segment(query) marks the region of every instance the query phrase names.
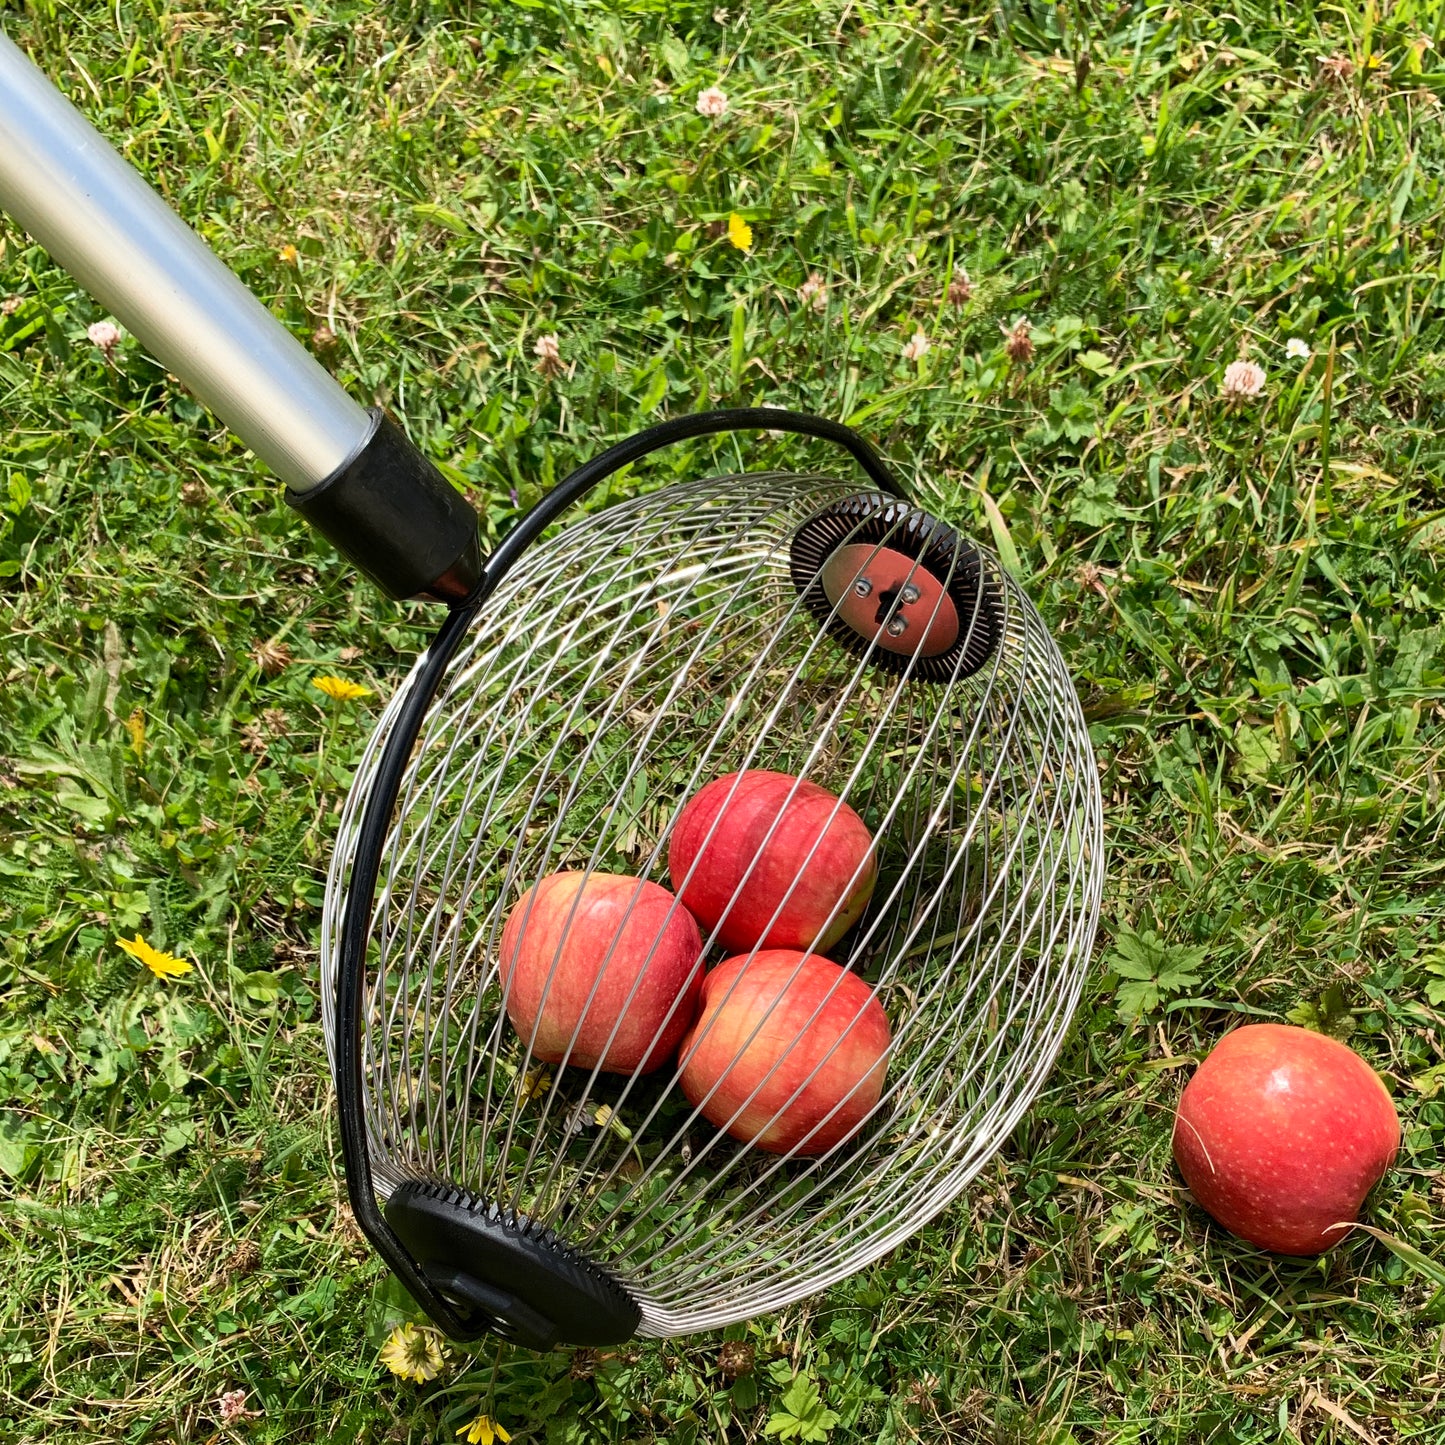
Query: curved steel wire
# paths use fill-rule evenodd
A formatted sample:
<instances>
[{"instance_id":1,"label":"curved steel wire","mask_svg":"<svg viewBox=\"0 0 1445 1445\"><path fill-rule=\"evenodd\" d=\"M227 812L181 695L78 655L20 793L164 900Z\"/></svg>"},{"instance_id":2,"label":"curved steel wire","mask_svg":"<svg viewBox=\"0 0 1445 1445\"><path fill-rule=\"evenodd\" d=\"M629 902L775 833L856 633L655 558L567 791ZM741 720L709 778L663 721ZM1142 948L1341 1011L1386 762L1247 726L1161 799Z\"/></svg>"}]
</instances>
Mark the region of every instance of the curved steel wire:
<instances>
[{"instance_id":1,"label":"curved steel wire","mask_svg":"<svg viewBox=\"0 0 1445 1445\"><path fill-rule=\"evenodd\" d=\"M527 552L481 609L428 710L397 803L371 918L363 1056L367 1126L376 1184L384 1196L412 1177L448 1181L550 1229L614 1272L641 1304L644 1334L679 1335L766 1312L813 1293L886 1252L954 1199L1007 1136L1043 1082L1078 1000L1097 918L1103 874L1100 792L1083 716L1062 659L1032 605L984 549L975 549L999 622L996 650L978 673L939 680L877 668L824 635L789 580L789 547L799 525L857 485L771 473L684 483L579 519ZM667 834L682 803L711 778L754 766L816 780L858 810L878 839L879 877L869 908L836 959L871 982L893 1029L884 1093L861 1133L818 1157L766 1154L736 1143L683 1098L674 1068L626 1078L588 1068L540 1066L510 1024L495 962L502 923L532 883L561 868L629 874L667 885ZM380 718L343 813L323 924L323 1010L334 1063L336 947L359 818L410 679Z\"/></svg>"}]
</instances>

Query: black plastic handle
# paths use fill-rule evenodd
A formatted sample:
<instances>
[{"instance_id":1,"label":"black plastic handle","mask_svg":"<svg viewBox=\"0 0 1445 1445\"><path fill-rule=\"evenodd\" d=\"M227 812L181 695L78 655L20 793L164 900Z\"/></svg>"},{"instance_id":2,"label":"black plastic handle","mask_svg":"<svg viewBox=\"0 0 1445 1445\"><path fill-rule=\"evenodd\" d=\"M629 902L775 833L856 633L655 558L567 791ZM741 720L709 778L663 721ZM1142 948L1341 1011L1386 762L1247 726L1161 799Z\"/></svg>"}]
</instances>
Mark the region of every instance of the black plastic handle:
<instances>
[{"instance_id":1,"label":"black plastic handle","mask_svg":"<svg viewBox=\"0 0 1445 1445\"><path fill-rule=\"evenodd\" d=\"M482 561L477 515L465 499L382 411L374 408L369 411L370 429L360 448L321 483L303 492L287 489L286 501L392 599L427 598L455 605L465 600L480 578Z\"/></svg>"}]
</instances>

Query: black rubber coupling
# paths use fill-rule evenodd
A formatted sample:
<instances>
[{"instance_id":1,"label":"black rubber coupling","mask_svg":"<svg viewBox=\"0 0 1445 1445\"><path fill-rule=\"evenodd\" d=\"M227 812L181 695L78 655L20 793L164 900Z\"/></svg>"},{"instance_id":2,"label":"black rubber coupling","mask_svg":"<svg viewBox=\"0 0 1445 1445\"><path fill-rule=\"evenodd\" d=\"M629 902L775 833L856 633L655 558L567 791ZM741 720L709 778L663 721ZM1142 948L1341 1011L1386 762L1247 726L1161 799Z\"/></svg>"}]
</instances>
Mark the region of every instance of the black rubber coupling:
<instances>
[{"instance_id":1,"label":"black rubber coupling","mask_svg":"<svg viewBox=\"0 0 1445 1445\"><path fill-rule=\"evenodd\" d=\"M399 426L378 409L370 409L373 427L366 441L347 463L316 487L301 494L288 489L285 500L337 548L340 553L394 599L425 598L457 605L470 594L481 574L482 560L477 515L462 495L410 441Z\"/></svg>"}]
</instances>

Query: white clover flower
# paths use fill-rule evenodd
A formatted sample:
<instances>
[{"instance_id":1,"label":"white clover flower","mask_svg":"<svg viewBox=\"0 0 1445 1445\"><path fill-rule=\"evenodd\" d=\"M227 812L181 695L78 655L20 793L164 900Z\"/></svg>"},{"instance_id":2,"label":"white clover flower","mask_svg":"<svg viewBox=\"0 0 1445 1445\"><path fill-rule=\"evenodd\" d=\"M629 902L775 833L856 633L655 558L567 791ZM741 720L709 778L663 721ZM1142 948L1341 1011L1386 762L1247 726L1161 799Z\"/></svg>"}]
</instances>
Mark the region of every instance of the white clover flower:
<instances>
[{"instance_id":1,"label":"white clover flower","mask_svg":"<svg viewBox=\"0 0 1445 1445\"><path fill-rule=\"evenodd\" d=\"M827 305L827 293L826 284L821 274L815 271L809 274L799 291L799 296L803 303L816 311L824 311Z\"/></svg>"},{"instance_id":2,"label":"white clover flower","mask_svg":"<svg viewBox=\"0 0 1445 1445\"><path fill-rule=\"evenodd\" d=\"M239 1388L223 1393L218 1399L216 1412L219 1423L223 1426L231 1426L248 1419L260 1418L264 1412L248 1409L246 1405L247 1395L245 1390Z\"/></svg>"},{"instance_id":3,"label":"white clover flower","mask_svg":"<svg viewBox=\"0 0 1445 1445\"><path fill-rule=\"evenodd\" d=\"M1230 363L1225 370L1222 383L1222 395L1232 400L1257 397L1263 392L1266 381L1266 373L1263 367L1254 362L1241 360Z\"/></svg>"},{"instance_id":4,"label":"white clover flower","mask_svg":"<svg viewBox=\"0 0 1445 1445\"><path fill-rule=\"evenodd\" d=\"M918 361L932 348L927 336L921 330L916 332L903 349L903 358L910 362Z\"/></svg>"},{"instance_id":5,"label":"white clover flower","mask_svg":"<svg viewBox=\"0 0 1445 1445\"><path fill-rule=\"evenodd\" d=\"M555 376L563 370L559 337L554 334L545 334L538 337L533 347L534 355L538 358L536 370L545 377Z\"/></svg>"},{"instance_id":6,"label":"white clover flower","mask_svg":"<svg viewBox=\"0 0 1445 1445\"><path fill-rule=\"evenodd\" d=\"M100 321L89 325L87 332L88 338L109 360L121 339L121 332L112 322Z\"/></svg>"},{"instance_id":7,"label":"white clover flower","mask_svg":"<svg viewBox=\"0 0 1445 1445\"><path fill-rule=\"evenodd\" d=\"M697 112L705 117L716 118L725 115L729 107L728 96L719 88L715 86L706 89L699 94L696 104Z\"/></svg>"}]
</instances>

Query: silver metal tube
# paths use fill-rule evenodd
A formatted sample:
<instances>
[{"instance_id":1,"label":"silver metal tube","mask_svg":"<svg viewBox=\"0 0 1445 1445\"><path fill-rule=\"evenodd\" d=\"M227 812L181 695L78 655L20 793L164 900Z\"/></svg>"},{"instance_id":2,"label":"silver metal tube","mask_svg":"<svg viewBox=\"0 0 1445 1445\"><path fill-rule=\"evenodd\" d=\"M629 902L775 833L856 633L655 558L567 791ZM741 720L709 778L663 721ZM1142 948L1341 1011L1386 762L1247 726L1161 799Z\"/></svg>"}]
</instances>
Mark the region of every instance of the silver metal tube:
<instances>
[{"instance_id":1,"label":"silver metal tube","mask_svg":"<svg viewBox=\"0 0 1445 1445\"><path fill-rule=\"evenodd\" d=\"M369 416L265 308L4 34L0 32L0 205L278 475L297 493L312 490L358 450L372 429Z\"/></svg>"}]
</instances>

